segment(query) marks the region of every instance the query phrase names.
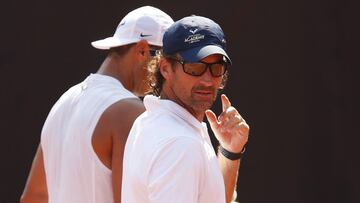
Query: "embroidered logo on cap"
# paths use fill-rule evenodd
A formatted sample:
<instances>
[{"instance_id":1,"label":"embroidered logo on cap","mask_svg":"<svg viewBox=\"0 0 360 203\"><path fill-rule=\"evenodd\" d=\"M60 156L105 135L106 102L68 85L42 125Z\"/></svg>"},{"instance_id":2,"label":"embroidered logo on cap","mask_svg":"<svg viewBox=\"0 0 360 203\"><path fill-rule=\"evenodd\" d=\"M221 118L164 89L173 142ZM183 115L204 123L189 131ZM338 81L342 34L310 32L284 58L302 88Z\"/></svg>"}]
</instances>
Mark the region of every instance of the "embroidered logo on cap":
<instances>
[{"instance_id":1,"label":"embroidered logo on cap","mask_svg":"<svg viewBox=\"0 0 360 203\"><path fill-rule=\"evenodd\" d=\"M195 32L199 29L195 29L193 30L189 30L189 32L193 33L191 34L195 34Z\"/></svg>"},{"instance_id":2,"label":"embroidered logo on cap","mask_svg":"<svg viewBox=\"0 0 360 203\"><path fill-rule=\"evenodd\" d=\"M141 32L140 37L148 37L153 35L148 34L144 34L142 33Z\"/></svg>"},{"instance_id":3,"label":"embroidered logo on cap","mask_svg":"<svg viewBox=\"0 0 360 203\"><path fill-rule=\"evenodd\" d=\"M196 34L194 35L190 35L186 38L185 38L184 42L187 43L191 44L197 42L198 42L203 39L204 39L205 36L200 34Z\"/></svg>"}]
</instances>

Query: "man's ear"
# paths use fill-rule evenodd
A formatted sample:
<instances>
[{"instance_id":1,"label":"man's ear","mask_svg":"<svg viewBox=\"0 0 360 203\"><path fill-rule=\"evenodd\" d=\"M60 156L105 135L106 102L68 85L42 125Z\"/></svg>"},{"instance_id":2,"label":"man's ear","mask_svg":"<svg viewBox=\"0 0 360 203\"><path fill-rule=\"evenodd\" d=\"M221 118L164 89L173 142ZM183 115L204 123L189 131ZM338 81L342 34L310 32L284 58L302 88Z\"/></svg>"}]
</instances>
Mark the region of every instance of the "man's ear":
<instances>
[{"instance_id":1,"label":"man's ear","mask_svg":"<svg viewBox=\"0 0 360 203\"><path fill-rule=\"evenodd\" d=\"M148 57L146 56L146 52L148 52L149 46L147 41L146 40L142 40L138 42L135 46L135 52L138 54L135 54L141 58L144 57Z\"/></svg>"}]
</instances>

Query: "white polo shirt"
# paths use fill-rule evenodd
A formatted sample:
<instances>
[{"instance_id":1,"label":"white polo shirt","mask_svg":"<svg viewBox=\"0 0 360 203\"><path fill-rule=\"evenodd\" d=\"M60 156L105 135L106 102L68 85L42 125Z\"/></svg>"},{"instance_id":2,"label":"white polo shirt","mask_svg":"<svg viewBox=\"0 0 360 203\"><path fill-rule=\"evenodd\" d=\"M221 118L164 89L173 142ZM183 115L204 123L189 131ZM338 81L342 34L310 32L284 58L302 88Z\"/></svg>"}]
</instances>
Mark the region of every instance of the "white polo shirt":
<instances>
[{"instance_id":1,"label":"white polo shirt","mask_svg":"<svg viewBox=\"0 0 360 203\"><path fill-rule=\"evenodd\" d=\"M157 97L151 96L145 96L144 101L146 111L137 118L130 132L125 148L123 164L122 195L122 203L225 203L225 188L223 178L215 152L212 146L207 130L206 124L200 122L185 109L176 103L169 100L162 100Z\"/></svg>"}]
</instances>

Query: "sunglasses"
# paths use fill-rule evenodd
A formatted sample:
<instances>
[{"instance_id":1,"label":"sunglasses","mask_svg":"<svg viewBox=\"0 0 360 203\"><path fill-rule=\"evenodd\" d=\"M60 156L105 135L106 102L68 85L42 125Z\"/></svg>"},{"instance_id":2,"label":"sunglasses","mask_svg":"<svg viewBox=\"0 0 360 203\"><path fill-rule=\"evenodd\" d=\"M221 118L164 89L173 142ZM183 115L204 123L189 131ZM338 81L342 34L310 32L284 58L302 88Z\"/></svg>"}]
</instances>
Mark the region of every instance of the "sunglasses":
<instances>
[{"instance_id":1,"label":"sunglasses","mask_svg":"<svg viewBox=\"0 0 360 203\"><path fill-rule=\"evenodd\" d=\"M149 49L149 55L152 57L154 57L161 54L161 49L162 51L161 47L154 46L150 46Z\"/></svg>"},{"instance_id":2,"label":"sunglasses","mask_svg":"<svg viewBox=\"0 0 360 203\"><path fill-rule=\"evenodd\" d=\"M226 72L228 64L228 63L222 60L214 63L207 63L200 61L201 62L189 63L184 61L176 58L171 57L170 59L171 59L181 64L183 68L183 71L188 74L194 76L200 76L204 74L209 67L210 71L210 72L213 77L218 77L223 76Z\"/></svg>"}]
</instances>

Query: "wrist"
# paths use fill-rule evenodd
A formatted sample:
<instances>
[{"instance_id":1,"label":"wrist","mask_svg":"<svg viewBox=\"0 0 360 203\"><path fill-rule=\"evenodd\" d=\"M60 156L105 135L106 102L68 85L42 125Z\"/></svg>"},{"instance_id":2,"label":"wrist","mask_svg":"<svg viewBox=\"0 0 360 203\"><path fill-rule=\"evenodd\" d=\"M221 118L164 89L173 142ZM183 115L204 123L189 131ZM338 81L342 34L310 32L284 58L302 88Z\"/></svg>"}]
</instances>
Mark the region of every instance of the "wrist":
<instances>
[{"instance_id":1,"label":"wrist","mask_svg":"<svg viewBox=\"0 0 360 203\"><path fill-rule=\"evenodd\" d=\"M243 150L242 148L241 152L237 153L232 152L226 149L220 145L219 146L219 151L222 155L228 159L233 161L241 159L244 153L246 148L245 147L244 145Z\"/></svg>"}]
</instances>

